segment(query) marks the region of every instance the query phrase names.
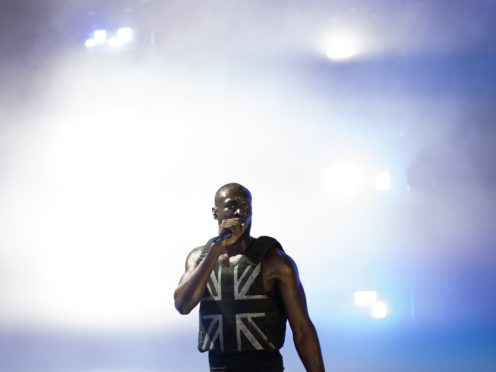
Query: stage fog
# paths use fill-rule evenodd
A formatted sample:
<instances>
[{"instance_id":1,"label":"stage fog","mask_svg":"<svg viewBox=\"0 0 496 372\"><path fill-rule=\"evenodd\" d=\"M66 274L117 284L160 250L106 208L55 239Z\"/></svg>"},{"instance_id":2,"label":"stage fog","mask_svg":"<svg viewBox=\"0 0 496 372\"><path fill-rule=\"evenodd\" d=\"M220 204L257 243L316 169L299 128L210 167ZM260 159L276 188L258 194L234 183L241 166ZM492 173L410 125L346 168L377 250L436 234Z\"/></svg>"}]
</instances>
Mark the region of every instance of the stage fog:
<instances>
[{"instance_id":1,"label":"stage fog","mask_svg":"<svg viewBox=\"0 0 496 372\"><path fill-rule=\"evenodd\" d=\"M113 0L108 2L20 2L3 5L0 15L0 246L0 370L14 372L207 371L207 355L197 352L198 313L182 316L174 309L173 292L184 270L186 254L218 233L211 211L216 189L227 182L238 182L250 189L253 197L253 236L273 235L297 264L328 371L491 371L496 362L495 239L496 198L494 103L496 97L494 4L482 0L397 3L389 1L282 2ZM283 351L287 372L303 371L289 329Z\"/></svg>"}]
</instances>

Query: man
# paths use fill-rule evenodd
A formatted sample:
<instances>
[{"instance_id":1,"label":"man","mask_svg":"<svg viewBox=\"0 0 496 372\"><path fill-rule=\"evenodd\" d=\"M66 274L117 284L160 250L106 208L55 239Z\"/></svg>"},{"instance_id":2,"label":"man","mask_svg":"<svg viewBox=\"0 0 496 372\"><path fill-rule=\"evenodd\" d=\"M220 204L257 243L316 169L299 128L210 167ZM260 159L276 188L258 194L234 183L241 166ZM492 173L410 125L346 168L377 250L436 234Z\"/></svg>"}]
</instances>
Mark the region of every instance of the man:
<instances>
[{"instance_id":1,"label":"man","mask_svg":"<svg viewBox=\"0 0 496 372\"><path fill-rule=\"evenodd\" d=\"M235 182L220 187L215 196L215 207L211 210L219 226L219 237L209 240L206 245L193 249L186 259L185 271L174 294L176 309L182 314L187 314L200 303L200 326L198 347L201 352L209 351L210 371L283 371L282 357L279 351L284 342L286 319L290 324L296 349L307 371L325 371L318 338L315 328L308 315L304 290L300 281L296 265L275 239L268 237L253 238L250 234L252 213L251 194L245 187Z\"/></svg>"}]
</instances>

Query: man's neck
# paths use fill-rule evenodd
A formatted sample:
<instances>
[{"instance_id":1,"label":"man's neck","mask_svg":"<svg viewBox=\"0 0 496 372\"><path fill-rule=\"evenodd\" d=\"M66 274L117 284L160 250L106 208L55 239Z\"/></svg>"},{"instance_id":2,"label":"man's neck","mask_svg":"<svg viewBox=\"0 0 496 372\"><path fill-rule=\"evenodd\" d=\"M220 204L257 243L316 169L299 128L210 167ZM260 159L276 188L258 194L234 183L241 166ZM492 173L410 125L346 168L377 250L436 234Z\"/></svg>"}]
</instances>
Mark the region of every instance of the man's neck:
<instances>
[{"instance_id":1,"label":"man's neck","mask_svg":"<svg viewBox=\"0 0 496 372\"><path fill-rule=\"evenodd\" d=\"M227 251L227 255L231 257L231 256L235 256L244 253L253 240L255 238L251 237L248 233L247 237L245 237L240 240L234 245L228 248Z\"/></svg>"}]
</instances>

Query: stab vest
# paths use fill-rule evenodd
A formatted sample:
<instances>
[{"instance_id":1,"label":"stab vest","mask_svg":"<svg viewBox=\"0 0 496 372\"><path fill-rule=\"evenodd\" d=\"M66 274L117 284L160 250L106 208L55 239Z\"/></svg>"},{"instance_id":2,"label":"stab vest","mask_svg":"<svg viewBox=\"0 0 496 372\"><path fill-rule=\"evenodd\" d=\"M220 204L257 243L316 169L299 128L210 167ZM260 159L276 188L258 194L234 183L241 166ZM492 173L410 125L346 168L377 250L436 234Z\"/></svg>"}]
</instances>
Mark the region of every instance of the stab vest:
<instances>
[{"instance_id":1,"label":"stab vest","mask_svg":"<svg viewBox=\"0 0 496 372\"><path fill-rule=\"evenodd\" d=\"M263 258L270 247L283 248L275 239L263 236L253 240L236 264L227 266L217 262L212 272L200 303L199 317L200 321L198 341L198 349L202 352L208 351L223 352L272 351L280 349L284 343L287 317L278 298L270 295L264 288L263 277L261 268ZM209 250L211 241L204 247L199 260L203 259Z\"/></svg>"}]
</instances>

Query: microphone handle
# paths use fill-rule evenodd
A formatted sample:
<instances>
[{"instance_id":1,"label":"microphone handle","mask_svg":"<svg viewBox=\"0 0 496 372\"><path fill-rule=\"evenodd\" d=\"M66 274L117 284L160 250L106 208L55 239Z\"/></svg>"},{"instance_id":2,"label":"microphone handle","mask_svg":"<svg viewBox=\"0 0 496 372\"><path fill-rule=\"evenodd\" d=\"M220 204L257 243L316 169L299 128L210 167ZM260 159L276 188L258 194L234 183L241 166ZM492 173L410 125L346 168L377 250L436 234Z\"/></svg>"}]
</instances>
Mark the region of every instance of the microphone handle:
<instances>
[{"instance_id":1,"label":"microphone handle","mask_svg":"<svg viewBox=\"0 0 496 372\"><path fill-rule=\"evenodd\" d=\"M214 239L214 243L217 244L224 240L225 240L232 236L232 234L233 234L231 230L227 230L226 228L226 230L222 232L219 236Z\"/></svg>"}]
</instances>

